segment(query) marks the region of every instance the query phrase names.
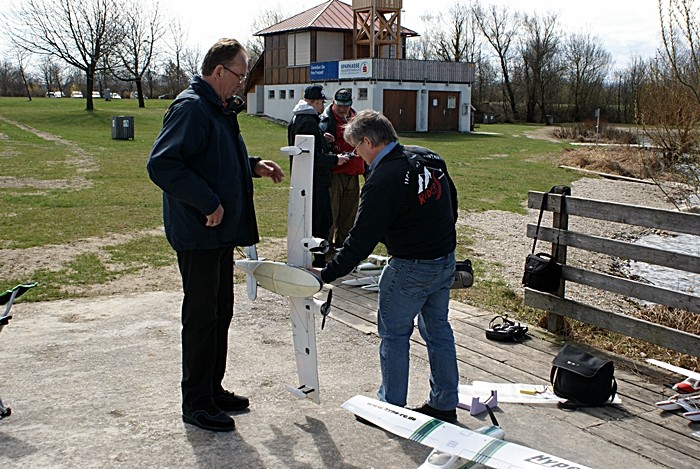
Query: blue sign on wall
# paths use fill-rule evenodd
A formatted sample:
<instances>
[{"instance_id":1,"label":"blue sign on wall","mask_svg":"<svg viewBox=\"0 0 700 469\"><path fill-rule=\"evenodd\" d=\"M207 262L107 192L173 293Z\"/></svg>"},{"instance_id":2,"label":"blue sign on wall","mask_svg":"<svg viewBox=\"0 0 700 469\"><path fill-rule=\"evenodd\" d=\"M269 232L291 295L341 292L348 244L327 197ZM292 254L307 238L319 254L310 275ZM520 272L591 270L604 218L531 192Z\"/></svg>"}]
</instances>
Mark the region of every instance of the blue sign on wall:
<instances>
[{"instance_id":1,"label":"blue sign on wall","mask_svg":"<svg viewBox=\"0 0 700 469\"><path fill-rule=\"evenodd\" d=\"M324 81L337 80L339 75L338 68L338 61L333 61L331 62L319 62L310 64L310 81Z\"/></svg>"}]
</instances>

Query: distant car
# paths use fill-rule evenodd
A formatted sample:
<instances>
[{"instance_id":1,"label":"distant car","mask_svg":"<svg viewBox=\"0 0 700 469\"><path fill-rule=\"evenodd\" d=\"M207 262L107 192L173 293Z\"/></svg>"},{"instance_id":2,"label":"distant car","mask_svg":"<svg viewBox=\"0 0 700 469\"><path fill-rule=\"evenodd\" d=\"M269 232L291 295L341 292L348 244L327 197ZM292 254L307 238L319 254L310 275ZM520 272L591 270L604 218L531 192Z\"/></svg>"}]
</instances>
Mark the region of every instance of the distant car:
<instances>
[{"instance_id":1,"label":"distant car","mask_svg":"<svg viewBox=\"0 0 700 469\"><path fill-rule=\"evenodd\" d=\"M81 91L72 91L71 94L71 98L82 98L84 97Z\"/></svg>"},{"instance_id":2,"label":"distant car","mask_svg":"<svg viewBox=\"0 0 700 469\"><path fill-rule=\"evenodd\" d=\"M133 99L138 99L139 97L138 92L136 91L130 93L130 97ZM144 96L144 99L148 99L148 97L146 96Z\"/></svg>"},{"instance_id":3,"label":"distant car","mask_svg":"<svg viewBox=\"0 0 700 469\"><path fill-rule=\"evenodd\" d=\"M92 91L92 98L101 98L101 96L99 92L97 91Z\"/></svg>"},{"instance_id":4,"label":"distant car","mask_svg":"<svg viewBox=\"0 0 700 469\"><path fill-rule=\"evenodd\" d=\"M49 98L59 98L63 97L63 93L60 91L48 91L45 96Z\"/></svg>"},{"instance_id":5,"label":"distant car","mask_svg":"<svg viewBox=\"0 0 700 469\"><path fill-rule=\"evenodd\" d=\"M174 99L175 97L175 95L173 94L168 93L168 94L159 95L158 98L159 99Z\"/></svg>"},{"instance_id":6,"label":"distant car","mask_svg":"<svg viewBox=\"0 0 700 469\"><path fill-rule=\"evenodd\" d=\"M114 92L112 93L111 94L111 98L114 99L122 99L122 98L118 93Z\"/></svg>"}]
</instances>

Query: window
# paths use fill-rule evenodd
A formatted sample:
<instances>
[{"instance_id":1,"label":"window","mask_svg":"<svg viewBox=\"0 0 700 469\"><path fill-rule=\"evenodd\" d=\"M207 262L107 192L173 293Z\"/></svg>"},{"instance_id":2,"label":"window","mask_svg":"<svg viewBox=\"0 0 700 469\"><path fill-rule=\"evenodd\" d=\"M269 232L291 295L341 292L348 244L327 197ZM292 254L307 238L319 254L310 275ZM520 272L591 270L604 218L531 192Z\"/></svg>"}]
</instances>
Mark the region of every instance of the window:
<instances>
[{"instance_id":1,"label":"window","mask_svg":"<svg viewBox=\"0 0 700 469\"><path fill-rule=\"evenodd\" d=\"M268 99L275 99L275 90L269 90L268 93Z\"/></svg>"},{"instance_id":2,"label":"window","mask_svg":"<svg viewBox=\"0 0 700 469\"><path fill-rule=\"evenodd\" d=\"M295 93L293 89L290 89L289 92L289 99L294 99Z\"/></svg>"},{"instance_id":3,"label":"window","mask_svg":"<svg viewBox=\"0 0 700 469\"><path fill-rule=\"evenodd\" d=\"M279 95L279 99L286 99L286 90L280 90Z\"/></svg>"},{"instance_id":4,"label":"window","mask_svg":"<svg viewBox=\"0 0 700 469\"><path fill-rule=\"evenodd\" d=\"M358 91L359 95L358 96L358 100L367 100L368 98L368 89L366 88L359 88Z\"/></svg>"},{"instance_id":5,"label":"window","mask_svg":"<svg viewBox=\"0 0 700 469\"><path fill-rule=\"evenodd\" d=\"M289 67L310 65L311 59L311 37L310 32L303 32L301 33L294 33L288 34L287 45L287 53L288 65Z\"/></svg>"}]
</instances>

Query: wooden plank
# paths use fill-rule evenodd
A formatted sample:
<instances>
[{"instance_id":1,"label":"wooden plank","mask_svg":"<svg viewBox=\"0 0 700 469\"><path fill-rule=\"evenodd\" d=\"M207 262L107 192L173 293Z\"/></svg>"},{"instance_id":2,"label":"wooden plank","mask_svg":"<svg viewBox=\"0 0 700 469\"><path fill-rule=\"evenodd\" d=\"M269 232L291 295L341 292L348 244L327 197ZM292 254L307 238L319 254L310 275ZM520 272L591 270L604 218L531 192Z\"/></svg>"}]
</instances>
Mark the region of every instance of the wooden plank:
<instances>
[{"instance_id":1,"label":"wooden plank","mask_svg":"<svg viewBox=\"0 0 700 469\"><path fill-rule=\"evenodd\" d=\"M653 208L570 196L565 196L565 213L572 215L633 225L695 235L700 234L700 214ZM528 196L528 207L539 209L541 204L543 192L529 191ZM545 210L558 212L561 203L559 195L549 194Z\"/></svg>"},{"instance_id":2,"label":"wooden plank","mask_svg":"<svg viewBox=\"0 0 700 469\"><path fill-rule=\"evenodd\" d=\"M691 255L620 241L585 234L572 231L557 230L552 228L540 226L538 239L554 243L558 242L563 245L623 258L639 261L694 273L700 273L700 256ZM536 224L527 224L527 236L531 238L535 237Z\"/></svg>"},{"instance_id":3,"label":"wooden plank","mask_svg":"<svg viewBox=\"0 0 700 469\"><path fill-rule=\"evenodd\" d=\"M556 314L568 317L626 335L694 356L700 356L700 336L688 333L639 319L600 309L571 300L561 298L534 290L525 287L525 304Z\"/></svg>"},{"instance_id":4,"label":"wooden plank","mask_svg":"<svg viewBox=\"0 0 700 469\"><path fill-rule=\"evenodd\" d=\"M641 455L650 460L665 467L672 467L676 469L692 469L697 468L698 460L693 454L697 454L697 442L694 447L688 447L681 442L682 440L677 433L667 431L662 427L658 427L652 430L645 431L645 428L634 425L628 425L626 421L622 424L612 421L606 424L593 427L586 430L598 436L606 441L614 443L620 447Z\"/></svg>"},{"instance_id":5,"label":"wooden plank","mask_svg":"<svg viewBox=\"0 0 700 469\"><path fill-rule=\"evenodd\" d=\"M604 178L610 179L621 180L629 182L641 183L645 184L656 185L655 181L630 177L619 175L596 171L589 170L582 168L575 167L563 165L559 165L559 169L560 168L566 169L584 173L597 175Z\"/></svg>"},{"instance_id":6,"label":"wooden plank","mask_svg":"<svg viewBox=\"0 0 700 469\"><path fill-rule=\"evenodd\" d=\"M627 296L693 312L700 313L700 297L680 292L606 274L586 270L571 266L564 265L562 269L562 278L566 280Z\"/></svg>"}]
</instances>

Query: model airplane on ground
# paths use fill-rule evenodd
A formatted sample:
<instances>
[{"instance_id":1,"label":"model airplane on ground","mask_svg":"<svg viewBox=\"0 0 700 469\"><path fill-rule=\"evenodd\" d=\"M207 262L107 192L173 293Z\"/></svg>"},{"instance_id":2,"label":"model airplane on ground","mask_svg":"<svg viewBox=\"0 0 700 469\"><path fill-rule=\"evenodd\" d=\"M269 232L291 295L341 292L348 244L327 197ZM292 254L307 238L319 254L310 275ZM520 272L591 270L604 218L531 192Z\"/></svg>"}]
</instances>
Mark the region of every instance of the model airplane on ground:
<instances>
[{"instance_id":1,"label":"model airplane on ground","mask_svg":"<svg viewBox=\"0 0 700 469\"><path fill-rule=\"evenodd\" d=\"M254 246L245 248L246 258L235 262L236 266L247 274L247 294L252 301L256 298L258 285L275 293L289 297L290 312L299 386L287 387L291 392L301 398L308 398L318 404L320 403L315 328L315 316L320 314L323 318L321 329L325 324L325 320L330 311L332 295L331 289L325 302L312 297L321 290L323 283L319 277L308 269L312 267L312 253L326 253L329 246L326 240L313 238L311 234L312 210L314 146L314 136L298 135L295 141L295 146L283 147L280 152L293 157L292 165L288 214L287 263L257 259L257 253Z\"/></svg>"},{"instance_id":2,"label":"model airplane on ground","mask_svg":"<svg viewBox=\"0 0 700 469\"><path fill-rule=\"evenodd\" d=\"M656 406L665 411L683 410L683 417L691 421L696 422L700 421L700 393L693 394L676 394L667 400L656 402Z\"/></svg>"},{"instance_id":3,"label":"model airplane on ground","mask_svg":"<svg viewBox=\"0 0 700 469\"><path fill-rule=\"evenodd\" d=\"M13 305L14 301L30 289L37 286L36 282L32 283L16 285L15 287L0 294L0 306L5 305L5 308L3 312L0 316L0 333L6 325L8 325L12 317L9 313ZM0 420L11 415L11 409L3 404L2 400L0 398Z\"/></svg>"},{"instance_id":4,"label":"model airplane on ground","mask_svg":"<svg viewBox=\"0 0 700 469\"><path fill-rule=\"evenodd\" d=\"M501 440L503 433L499 427L488 427L474 431L455 425L406 409L360 395L356 395L344 403L342 407L385 430L435 449L420 469L473 467L477 464L482 464L488 467L501 468L541 469L544 467L589 469L584 466L534 449Z\"/></svg>"},{"instance_id":5,"label":"model airplane on ground","mask_svg":"<svg viewBox=\"0 0 700 469\"><path fill-rule=\"evenodd\" d=\"M646 361L657 366L687 377L686 379L673 385L672 389L680 394L687 394L700 392L700 374L684 368L672 365L662 361L654 359L647 359Z\"/></svg>"}]
</instances>

